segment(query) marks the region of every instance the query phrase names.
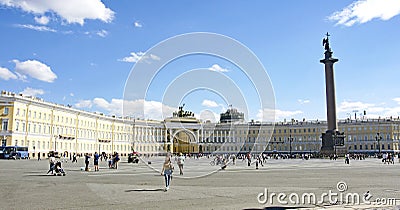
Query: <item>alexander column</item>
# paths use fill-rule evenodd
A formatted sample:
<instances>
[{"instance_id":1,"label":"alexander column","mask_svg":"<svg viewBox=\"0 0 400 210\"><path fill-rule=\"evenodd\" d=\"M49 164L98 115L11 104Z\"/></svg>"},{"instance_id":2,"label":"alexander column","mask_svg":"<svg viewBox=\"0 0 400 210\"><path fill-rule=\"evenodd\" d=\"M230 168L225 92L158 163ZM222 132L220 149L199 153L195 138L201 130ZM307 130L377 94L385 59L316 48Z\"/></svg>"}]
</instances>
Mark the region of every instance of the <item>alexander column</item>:
<instances>
[{"instance_id":1,"label":"alexander column","mask_svg":"<svg viewBox=\"0 0 400 210\"><path fill-rule=\"evenodd\" d=\"M322 133L322 142L321 153L326 155L330 155L335 153L335 146L344 146L344 133L340 133L337 128L338 128L336 117L336 109L335 92L334 77L334 73L333 64L339 60L331 57L333 53L329 45L329 36L328 32L323 40L323 45L325 49L325 58L319 61L325 65L325 70L326 92L327 114L327 118L328 128L325 133Z\"/></svg>"}]
</instances>

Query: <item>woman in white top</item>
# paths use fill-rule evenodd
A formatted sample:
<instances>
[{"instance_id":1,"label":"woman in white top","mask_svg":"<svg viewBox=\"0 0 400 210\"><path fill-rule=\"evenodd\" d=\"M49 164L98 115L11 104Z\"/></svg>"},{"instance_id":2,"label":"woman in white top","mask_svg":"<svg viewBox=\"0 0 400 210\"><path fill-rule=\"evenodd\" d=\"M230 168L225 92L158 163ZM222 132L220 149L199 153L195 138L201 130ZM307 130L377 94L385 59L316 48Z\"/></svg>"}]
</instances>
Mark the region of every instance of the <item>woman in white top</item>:
<instances>
[{"instance_id":1,"label":"woman in white top","mask_svg":"<svg viewBox=\"0 0 400 210\"><path fill-rule=\"evenodd\" d=\"M171 164L171 160L170 156L167 156L164 163L163 162L163 167L161 173L162 176L163 174L165 178L165 182L166 188L165 186L165 190L166 192L169 188L170 183L173 171L174 168L172 162Z\"/></svg>"}]
</instances>

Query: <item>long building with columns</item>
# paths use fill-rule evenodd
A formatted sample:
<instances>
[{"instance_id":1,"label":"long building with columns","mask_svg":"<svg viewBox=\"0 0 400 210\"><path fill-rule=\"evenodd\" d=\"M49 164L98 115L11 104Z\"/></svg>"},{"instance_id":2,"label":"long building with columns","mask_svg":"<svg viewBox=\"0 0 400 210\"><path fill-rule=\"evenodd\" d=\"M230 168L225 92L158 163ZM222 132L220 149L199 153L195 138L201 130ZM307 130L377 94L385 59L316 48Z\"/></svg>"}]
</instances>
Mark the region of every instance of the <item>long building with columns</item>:
<instances>
[{"instance_id":1,"label":"long building with columns","mask_svg":"<svg viewBox=\"0 0 400 210\"><path fill-rule=\"evenodd\" d=\"M237 114L237 110L231 108L221 115L226 120L222 123L201 122L194 117L193 113L185 111L181 107L176 113L170 113L172 117L159 121L149 121L112 116L84 111L68 106L47 102L39 98L2 91L0 97L0 140L2 146L18 145L28 147L30 157L35 157L39 154L45 158L50 151L55 151L68 156L74 153L79 154L99 152L109 154L115 152L125 156L133 151L148 155L159 155L168 152L179 153L246 153L254 151L260 152L293 154L318 153L321 147L321 135L327 128L326 122L320 121L298 121L269 123L249 122L244 122L242 115ZM400 123L399 118L391 118L387 119L379 119L347 120L339 121L339 130L346 134L345 145L339 149L352 153L367 153L388 152L399 153ZM230 112L241 117L238 121L226 119Z\"/></svg>"}]
</instances>

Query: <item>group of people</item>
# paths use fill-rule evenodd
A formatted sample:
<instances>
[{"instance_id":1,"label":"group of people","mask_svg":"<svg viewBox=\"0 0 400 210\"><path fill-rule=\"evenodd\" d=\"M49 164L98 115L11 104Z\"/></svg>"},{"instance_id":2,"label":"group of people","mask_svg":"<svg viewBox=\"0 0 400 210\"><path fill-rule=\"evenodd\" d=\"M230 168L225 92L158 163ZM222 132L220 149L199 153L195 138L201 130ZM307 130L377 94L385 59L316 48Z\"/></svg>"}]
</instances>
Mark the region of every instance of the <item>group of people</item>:
<instances>
[{"instance_id":1,"label":"group of people","mask_svg":"<svg viewBox=\"0 0 400 210\"><path fill-rule=\"evenodd\" d=\"M99 161L98 163L100 155L96 152L95 152L94 156L93 154L94 160L93 158L94 162L93 160L94 165L94 169L95 171L99 171L99 165L98 167ZM87 152L85 155L85 171L89 171L89 160L91 157Z\"/></svg>"},{"instance_id":2,"label":"group of people","mask_svg":"<svg viewBox=\"0 0 400 210\"><path fill-rule=\"evenodd\" d=\"M101 155L96 152L95 153L93 156L93 161L94 169L95 171L99 171L99 158L102 162L103 158L106 160L108 159L108 167L113 169L117 169L118 167L118 162L120 161L120 157L118 153L116 152L115 151L113 155L110 154L108 158L107 155L101 154L103 155ZM85 154L85 171L89 171L89 165L90 161L88 160L92 157L88 154L89 153Z\"/></svg>"},{"instance_id":3,"label":"group of people","mask_svg":"<svg viewBox=\"0 0 400 210\"><path fill-rule=\"evenodd\" d=\"M116 151L114 154L109 156L108 160L108 164L110 169L116 169L118 168L118 164L120 160L120 157L118 153Z\"/></svg>"},{"instance_id":4,"label":"group of people","mask_svg":"<svg viewBox=\"0 0 400 210\"><path fill-rule=\"evenodd\" d=\"M61 162L60 161L56 161L55 157L56 156L52 155L49 158L49 165L50 165L49 169L47 173L48 175L51 171L52 176L53 174L56 175L61 175L65 176L65 174L64 170L61 166Z\"/></svg>"},{"instance_id":5,"label":"group of people","mask_svg":"<svg viewBox=\"0 0 400 210\"><path fill-rule=\"evenodd\" d=\"M382 161L385 165L386 163L389 164L394 164L394 160L395 156L394 154L386 153L385 152L382 156Z\"/></svg>"},{"instance_id":6,"label":"group of people","mask_svg":"<svg viewBox=\"0 0 400 210\"><path fill-rule=\"evenodd\" d=\"M107 155L101 154L101 155L96 152L93 156L93 159L94 171L99 171L99 160L108 159L108 164L109 168L117 169L118 167L118 162L120 161L120 157L118 153L116 151L112 156L110 153L109 158ZM61 160L57 161L56 162L56 158L54 154L53 154L49 156L49 169L47 173L48 175L51 171L52 175L56 169L64 170L61 167L61 162L67 161L64 159L66 158L61 158ZM85 160L85 165L84 170L86 171L90 171L89 164L90 164L90 160L92 157L92 155L88 153L87 152L84 156ZM78 161L77 160L77 156L75 153L71 158L73 163ZM83 171L83 166L82 169Z\"/></svg>"}]
</instances>

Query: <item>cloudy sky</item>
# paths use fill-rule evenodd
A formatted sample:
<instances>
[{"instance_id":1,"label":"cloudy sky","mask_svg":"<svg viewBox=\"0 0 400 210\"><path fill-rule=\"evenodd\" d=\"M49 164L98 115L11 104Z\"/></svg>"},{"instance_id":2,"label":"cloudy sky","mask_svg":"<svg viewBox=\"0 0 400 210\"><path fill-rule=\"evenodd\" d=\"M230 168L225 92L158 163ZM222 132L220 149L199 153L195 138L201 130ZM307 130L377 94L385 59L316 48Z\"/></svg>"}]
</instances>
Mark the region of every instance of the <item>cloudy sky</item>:
<instances>
[{"instance_id":1,"label":"cloudy sky","mask_svg":"<svg viewBox=\"0 0 400 210\"><path fill-rule=\"evenodd\" d=\"M142 118L161 119L176 109L177 104L168 104L163 100L166 90L181 75L196 69L219 73L232 80L239 89L237 93L246 99L247 107L236 106L241 110L247 110L245 118L259 120L262 113L270 111L252 105L258 101L257 89L245 75L246 69L241 69L227 59L208 55L194 55L183 57L165 65L153 79L144 98L124 100L125 85L133 67L138 63L166 62L160 55L145 53L151 48L164 40L181 34L193 32L211 32L231 37L244 45L256 55L265 68L273 87L277 120L303 119L316 120L326 119L324 70L319 61L323 56L322 38L329 31L331 48L339 62L335 64L335 75L338 115L340 119L361 115L365 109L368 117L398 117L400 113L400 93L398 85L400 76L399 49L400 0L318 1L291 1L287 0L263 1L209 1L187 2L108 0L33 1L13 0L0 0L0 28L1 32L0 71L0 88L4 90L36 96L52 102L72 105L79 109L122 115L122 106L125 100L130 108L128 115ZM182 94L180 104L185 103L185 108L192 110L198 117L216 120L219 113L233 103L218 91L204 88ZM130 93L135 94L135 89L128 89Z\"/></svg>"}]
</instances>

